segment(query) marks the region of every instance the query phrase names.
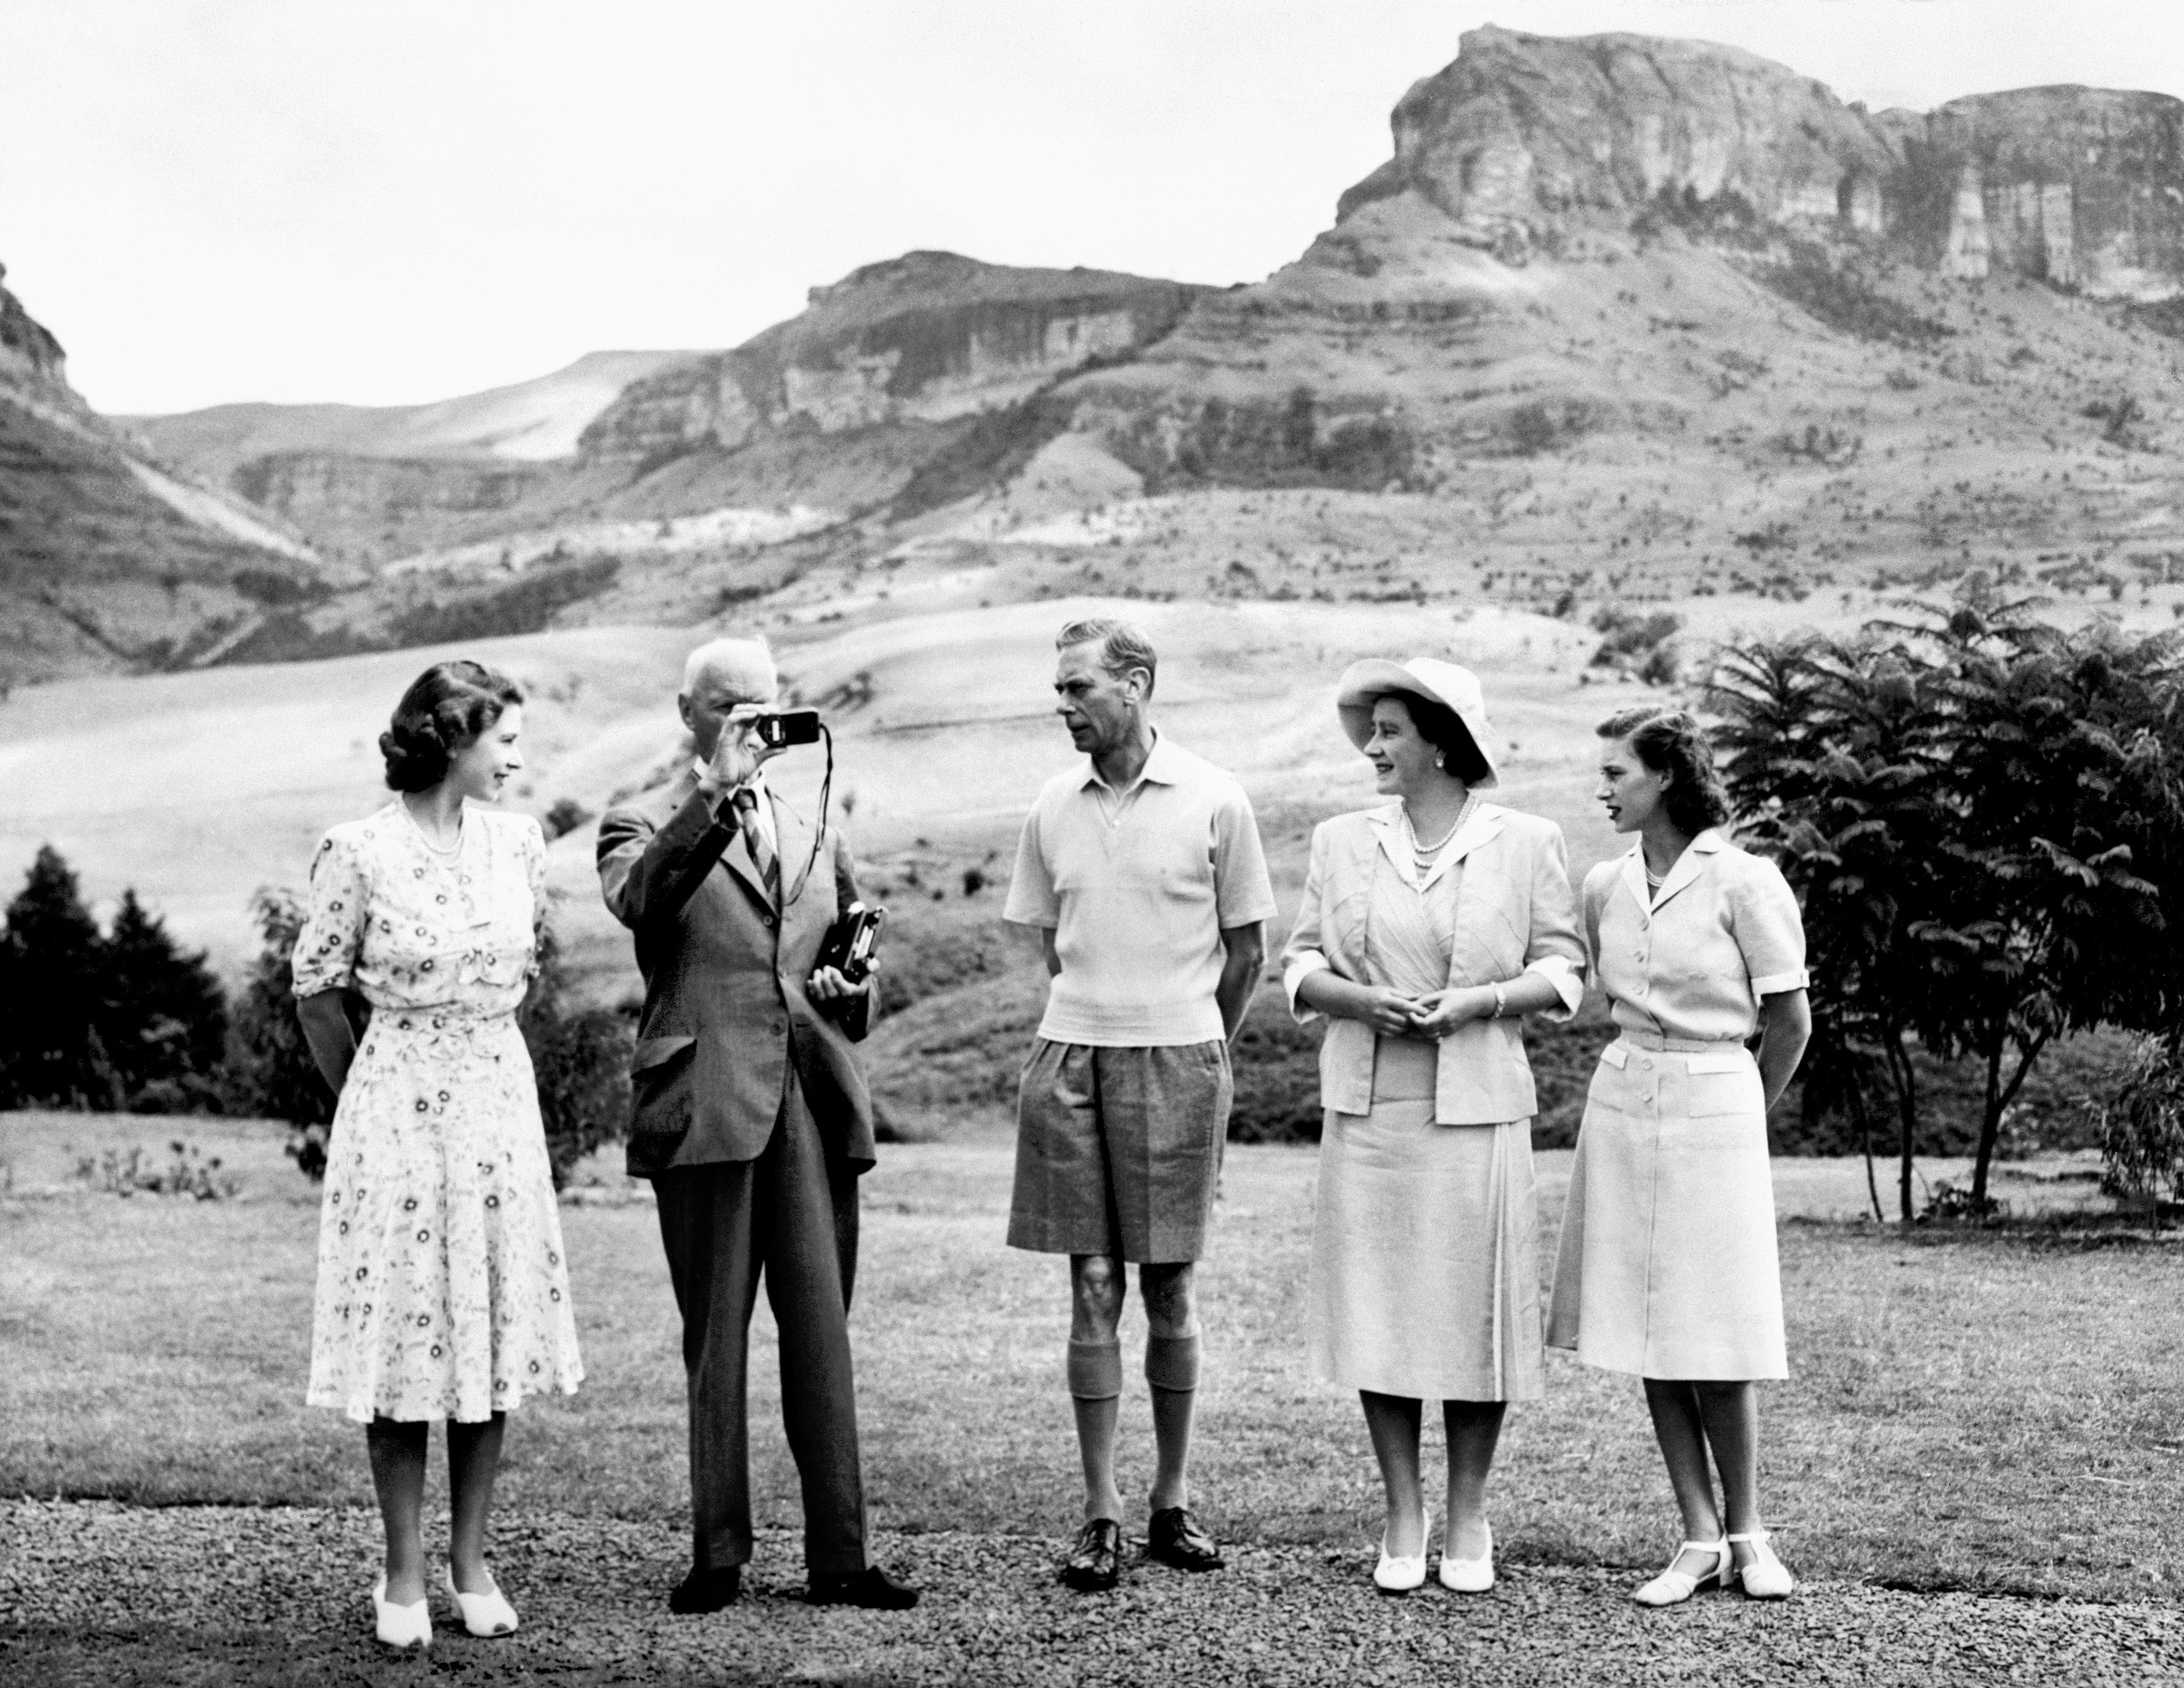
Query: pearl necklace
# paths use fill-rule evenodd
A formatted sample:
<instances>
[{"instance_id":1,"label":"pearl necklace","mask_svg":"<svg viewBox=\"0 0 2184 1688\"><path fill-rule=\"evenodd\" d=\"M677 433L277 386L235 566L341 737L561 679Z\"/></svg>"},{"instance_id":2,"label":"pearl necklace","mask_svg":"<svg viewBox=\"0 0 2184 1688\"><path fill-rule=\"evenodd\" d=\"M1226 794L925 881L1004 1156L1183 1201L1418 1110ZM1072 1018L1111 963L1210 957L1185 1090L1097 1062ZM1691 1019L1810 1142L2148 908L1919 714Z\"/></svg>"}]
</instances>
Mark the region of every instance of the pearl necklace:
<instances>
[{"instance_id":1,"label":"pearl necklace","mask_svg":"<svg viewBox=\"0 0 2184 1688\"><path fill-rule=\"evenodd\" d=\"M451 844L442 844L435 841L420 824L406 799L398 799L400 807L419 841L432 853L443 858L452 858L459 854L464 840L465 828L459 815L456 838Z\"/></svg>"},{"instance_id":2,"label":"pearl necklace","mask_svg":"<svg viewBox=\"0 0 2184 1688\"><path fill-rule=\"evenodd\" d=\"M1429 859L1437 855L1468 820L1479 800L1475 793L1468 793L1455 822L1440 840L1430 844L1423 843L1418 838L1412 824L1408 803L1403 805L1402 820L1414 857Z\"/></svg>"}]
</instances>

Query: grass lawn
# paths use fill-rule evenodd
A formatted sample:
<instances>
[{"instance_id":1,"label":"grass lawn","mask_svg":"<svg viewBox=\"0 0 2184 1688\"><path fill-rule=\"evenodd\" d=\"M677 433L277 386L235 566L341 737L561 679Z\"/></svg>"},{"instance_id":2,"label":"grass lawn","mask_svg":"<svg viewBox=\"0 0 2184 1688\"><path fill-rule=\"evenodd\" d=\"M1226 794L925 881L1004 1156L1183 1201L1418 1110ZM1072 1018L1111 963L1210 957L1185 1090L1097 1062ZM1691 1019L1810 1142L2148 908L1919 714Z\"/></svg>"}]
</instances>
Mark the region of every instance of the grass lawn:
<instances>
[{"instance_id":1,"label":"grass lawn","mask_svg":"<svg viewBox=\"0 0 2184 1688\"><path fill-rule=\"evenodd\" d=\"M2184 1348L2184 1246L2108 1230L2047 1226L1985 1233L1898 1233L1849 1221L1864 1202L1856 1162L1777 1162L1793 1379L1763 1391L1767 1498L1786 1559L1802 1574L1901 1585L2157 1598L2184 1579L2184 1430L2174 1416L2176 1357ZM0 1115L0 1492L159 1502L369 1502L361 1434L333 1415L303 1408L317 1197L280 1157L276 1129L226 1123ZM1063 1265L1000 1245L1011 1162L1005 1142L890 1145L868 1180L855 1330L868 1483L879 1528L1064 1534L1076 1514L1075 1458L1061 1373L1067 1313ZM1195 1474L1203 1510L1230 1540L1326 1545L1365 1553L1379 1525L1378 1485L1356 1401L1304 1375L1297 1320L1309 1238L1312 1150L1233 1146L1212 1256L1203 1270L1209 1360ZM687 1494L677 1325L649 1203L604 1200L563 1209L589 1380L577 1397L526 1407L512 1429L501 1496L516 1507L681 1525ZM1652 1567L1675 1538L1675 1523L1635 1380L1591 1372L1554 1354L1546 1401L1513 1412L1496 1479L1496 1538L1514 1562ZM223 1158L243 1188L230 1201L103 1195L70 1184L82 1152L180 1136ZM796 1522L795 1478L779 1432L768 1314L755 1328L754 1474L762 1522ZM1123 1403L1126 1492L1150 1480L1150 1432L1143 1384L1133 1377ZM1548 1235L1558 1217L1568 1156L1541 1155Z\"/></svg>"}]
</instances>

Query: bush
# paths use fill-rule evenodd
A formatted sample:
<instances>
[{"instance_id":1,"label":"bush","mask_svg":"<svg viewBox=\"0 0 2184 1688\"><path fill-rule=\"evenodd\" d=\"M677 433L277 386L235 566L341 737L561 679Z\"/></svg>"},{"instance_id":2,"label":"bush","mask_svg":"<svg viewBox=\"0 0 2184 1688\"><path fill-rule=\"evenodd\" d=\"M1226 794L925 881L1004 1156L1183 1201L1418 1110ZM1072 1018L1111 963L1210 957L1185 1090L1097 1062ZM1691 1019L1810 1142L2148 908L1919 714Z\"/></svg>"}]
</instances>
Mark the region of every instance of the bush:
<instances>
[{"instance_id":1,"label":"bush","mask_svg":"<svg viewBox=\"0 0 2184 1688\"><path fill-rule=\"evenodd\" d=\"M1756 265L1752 270L1757 280L1825 325L1860 339L1916 348L1931 346L1953 332L1942 323L1925 317L1876 290L1870 281L1847 264L1838 266L1822 246L1808 241L1792 241L1785 261Z\"/></svg>"},{"instance_id":2,"label":"bush","mask_svg":"<svg viewBox=\"0 0 2184 1688\"><path fill-rule=\"evenodd\" d=\"M233 1112L288 1122L294 1129L287 1151L315 1181L324 1175L326 1133L336 1104L312 1058L296 1013L290 958L306 911L296 894L284 888L264 887L252 899L252 914L260 935L260 949L237 1000L229 1032L223 1086L227 1106ZM366 1015L360 997L344 999L353 1023L360 1029Z\"/></svg>"},{"instance_id":3,"label":"bush","mask_svg":"<svg viewBox=\"0 0 2184 1688\"><path fill-rule=\"evenodd\" d=\"M517 1018L531 1056L554 1184L562 1189L577 1163L625 1132L631 1107L629 1069L635 1039L631 1020L610 1009L579 1006L570 1000L566 966L550 923L541 933L538 974Z\"/></svg>"},{"instance_id":4,"label":"bush","mask_svg":"<svg viewBox=\"0 0 2184 1688\"><path fill-rule=\"evenodd\" d=\"M2139 1039L2128 1072L2100 1106L2104 1190L2118 1199L2150 1203L2158 1221L2163 1211L2164 1187L2170 1206L2184 1200L2184 1033Z\"/></svg>"},{"instance_id":5,"label":"bush","mask_svg":"<svg viewBox=\"0 0 2184 1688\"><path fill-rule=\"evenodd\" d=\"M593 818L593 812L576 799L565 796L556 800L548 810L541 821L542 829L547 839L550 841L577 829Z\"/></svg>"},{"instance_id":6,"label":"bush","mask_svg":"<svg viewBox=\"0 0 2184 1688\"><path fill-rule=\"evenodd\" d=\"M560 610L604 592L613 584L619 572L619 560L604 556L551 568L537 568L499 589L443 603L428 599L395 616L389 627L396 647L409 647L544 631Z\"/></svg>"},{"instance_id":7,"label":"bush","mask_svg":"<svg viewBox=\"0 0 2184 1688\"><path fill-rule=\"evenodd\" d=\"M1264 985L1252 1002L1232 1050L1234 1096L1228 1129L1228 1140L1245 1143L1317 1143L1322 1134L1323 1113L1319 1102L1318 1056L1324 1029L1319 1022L1306 1028L1295 1023L1280 985Z\"/></svg>"}]
</instances>

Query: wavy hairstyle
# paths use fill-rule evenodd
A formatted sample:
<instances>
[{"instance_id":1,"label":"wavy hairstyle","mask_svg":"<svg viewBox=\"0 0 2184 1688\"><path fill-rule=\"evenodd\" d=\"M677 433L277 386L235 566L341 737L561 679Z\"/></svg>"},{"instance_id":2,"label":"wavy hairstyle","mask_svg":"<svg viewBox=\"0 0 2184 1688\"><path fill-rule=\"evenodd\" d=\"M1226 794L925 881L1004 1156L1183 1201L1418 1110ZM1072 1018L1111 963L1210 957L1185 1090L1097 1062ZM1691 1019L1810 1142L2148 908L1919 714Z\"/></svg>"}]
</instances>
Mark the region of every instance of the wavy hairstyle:
<instances>
[{"instance_id":1,"label":"wavy hairstyle","mask_svg":"<svg viewBox=\"0 0 2184 1688\"><path fill-rule=\"evenodd\" d=\"M428 667L404 692L394 711L389 729L377 741L385 762L387 786L398 793L415 793L430 789L445 778L451 760L498 721L505 709L523 703L523 693L511 679L471 660L457 660Z\"/></svg>"},{"instance_id":2,"label":"wavy hairstyle","mask_svg":"<svg viewBox=\"0 0 2184 1688\"><path fill-rule=\"evenodd\" d=\"M1392 689L1374 694L1368 702L1373 705L1390 699L1404 705L1418 735L1441 754L1445 771L1470 787L1490 777L1491 767L1463 721L1452 710L1434 699L1410 691Z\"/></svg>"},{"instance_id":3,"label":"wavy hairstyle","mask_svg":"<svg viewBox=\"0 0 2184 1688\"><path fill-rule=\"evenodd\" d=\"M1663 798L1670 821L1680 832L1691 836L1729 822L1732 812L1725 788L1715 766L1710 744L1697 720L1686 710L1658 705L1641 705L1614 713L1598 725L1596 733L1605 740L1628 739L1639 760L1649 771L1670 777Z\"/></svg>"}]
</instances>

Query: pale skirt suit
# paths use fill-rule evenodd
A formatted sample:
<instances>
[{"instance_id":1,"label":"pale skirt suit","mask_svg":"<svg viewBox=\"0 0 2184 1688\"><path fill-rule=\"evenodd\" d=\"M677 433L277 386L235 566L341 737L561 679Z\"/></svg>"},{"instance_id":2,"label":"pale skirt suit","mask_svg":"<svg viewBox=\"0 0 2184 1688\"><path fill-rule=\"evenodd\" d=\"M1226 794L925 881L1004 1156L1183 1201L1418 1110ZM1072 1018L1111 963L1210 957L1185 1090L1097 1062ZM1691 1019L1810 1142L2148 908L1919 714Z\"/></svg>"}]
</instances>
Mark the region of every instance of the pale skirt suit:
<instances>
[{"instance_id":1,"label":"pale skirt suit","mask_svg":"<svg viewBox=\"0 0 2184 1688\"><path fill-rule=\"evenodd\" d=\"M1309 1366L1318 1378L1342 1387L1420 1400L1510 1401L1538 1398L1544 1388L1537 1212L1529 1136L1537 1102L1517 1019L1471 1022L1438 1043L1379 1036L1362 1021L1331 1018L1320 1055L1323 1126L1306 1314ZM1496 805L1480 805L1421 873L1396 804L1329 819L1314 832L1306 886L1284 960L1284 987L1300 1023L1323 1017L1298 1002L1298 988L1312 972L1329 967L1348 980L1420 994L1454 986L1506 983L1529 972L1551 978L1561 1000L1549 1018L1568 1020L1581 1002L1583 951L1561 832L1551 822Z\"/></svg>"},{"instance_id":2,"label":"pale skirt suit","mask_svg":"<svg viewBox=\"0 0 2184 1688\"><path fill-rule=\"evenodd\" d=\"M1621 1034L1604 1052L1588 1094L1561 1232L1547 1340L1593 1366L1654 1379L1729 1381L1786 1378L1787 1368L1762 1078L1747 1042L1756 1029L1760 998L1807 986L1803 931L1797 900L1778 868L1711 828L1696 835L1649 902L1641 849L1598 865L1585 878L1581 901L1592 965Z\"/></svg>"}]
</instances>

